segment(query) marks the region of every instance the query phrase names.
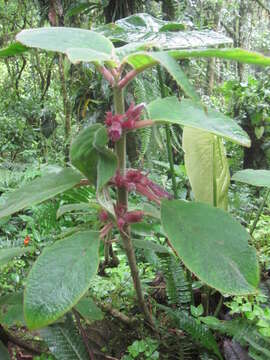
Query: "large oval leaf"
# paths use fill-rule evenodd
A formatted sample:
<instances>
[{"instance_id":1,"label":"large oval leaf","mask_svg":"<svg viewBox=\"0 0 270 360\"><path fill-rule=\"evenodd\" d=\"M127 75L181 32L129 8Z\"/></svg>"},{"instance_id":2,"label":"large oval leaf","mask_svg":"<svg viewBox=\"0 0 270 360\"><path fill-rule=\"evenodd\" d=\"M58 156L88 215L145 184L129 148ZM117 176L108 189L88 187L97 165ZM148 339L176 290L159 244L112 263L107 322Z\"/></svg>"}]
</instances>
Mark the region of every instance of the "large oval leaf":
<instances>
[{"instance_id":1,"label":"large oval leaf","mask_svg":"<svg viewBox=\"0 0 270 360\"><path fill-rule=\"evenodd\" d=\"M191 128L185 127L183 133L183 149L185 153L185 165L195 198L198 201L207 203L220 208L227 209L228 201L227 195L230 182L230 176L229 169L224 146L221 139L214 135L206 132Z\"/></svg>"},{"instance_id":2,"label":"large oval leaf","mask_svg":"<svg viewBox=\"0 0 270 360\"><path fill-rule=\"evenodd\" d=\"M114 174L117 168L117 159L115 154L110 150L106 146L109 141L106 128L100 124L95 124L82 130L72 143L70 153L72 164L84 174L93 184L97 184L99 190L107 183Z\"/></svg>"},{"instance_id":3,"label":"large oval leaf","mask_svg":"<svg viewBox=\"0 0 270 360\"><path fill-rule=\"evenodd\" d=\"M179 200L170 201L166 200L162 202L161 214L162 224L167 235L182 261L187 267L192 272L205 283L223 293L233 295L243 295L255 292L259 281L259 269L255 250L248 245L249 235L247 232L240 224L224 211L202 203L191 203Z\"/></svg>"},{"instance_id":4,"label":"large oval leaf","mask_svg":"<svg viewBox=\"0 0 270 360\"><path fill-rule=\"evenodd\" d=\"M270 188L270 171L268 170L260 170L247 169L239 171L233 175L232 180L237 181L256 186Z\"/></svg>"},{"instance_id":5,"label":"large oval leaf","mask_svg":"<svg viewBox=\"0 0 270 360\"><path fill-rule=\"evenodd\" d=\"M131 43L138 42L151 44L153 46L165 49L169 49L192 48L222 45L232 43L232 40L222 34L210 30L198 31L182 31L185 29L185 25L161 20L153 17L151 15L144 13L140 13L118 20L112 24L107 24L99 27L95 30L103 34L112 40L116 42Z\"/></svg>"},{"instance_id":6,"label":"large oval leaf","mask_svg":"<svg viewBox=\"0 0 270 360\"><path fill-rule=\"evenodd\" d=\"M188 50L173 50L168 52L171 56L178 60L178 59L191 58L198 58L202 57L207 58L212 58L212 57L224 59L237 61L243 63L249 64L253 64L257 66L270 66L270 57L267 57L262 54L255 52L250 51L239 48L229 48L225 49L212 48L208 49Z\"/></svg>"},{"instance_id":7,"label":"large oval leaf","mask_svg":"<svg viewBox=\"0 0 270 360\"><path fill-rule=\"evenodd\" d=\"M23 209L42 202L53 197L58 194L63 192L71 188L80 182L82 175L77 171L71 168L59 169L61 168L55 168L54 172L51 171L44 174L30 183L14 191L9 193L5 199L4 203L0 207L0 218L10 215Z\"/></svg>"},{"instance_id":8,"label":"large oval leaf","mask_svg":"<svg viewBox=\"0 0 270 360\"><path fill-rule=\"evenodd\" d=\"M96 273L98 268L99 258L98 252L99 246L99 232L86 231L77 233L63 240L58 241L53 245L43 251L33 266L27 278L24 299L24 309L26 324L31 329L41 328L55 321L72 308L89 289L92 278Z\"/></svg>"},{"instance_id":9,"label":"large oval leaf","mask_svg":"<svg viewBox=\"0 0 270 360\"><path fill-rule=\"evenodd\" d=\"M238 48L233 49L229 48L230 49L210 49L188 50L170 50L165 53L177 60L185 59L190 58L218 58L237 61L242 63L253 64L257 66L270 66L270 57L267 57L259 53L253 52ZM153 67L157 62L150 52L136 52L131 54L130 54L123 59L123 61L128 63L139 72L140 72L147 68ZM189 47L192 48L192 45Z\"/></svg>"},{"instance_id":10,"label":"large oval leaf","mask_svg":"<svg viewBox=\"0 0 270 360\"><path fill-rule=\"evenodd\" d=\"M88 56L89 61L103 61L112 57L114 47L110 41L102 35L93 31L78 28L58 27L49 27L47 28L40 28L24 30L19 33L16 38L19 42L27 46L52 51L67 53L69 49L73 49L70 54L74 62L82 60L79 58Z\"/></svg>"},{"instance_id":11,"label":"large oval leaf","mask_svg":"<svg viewBox=\"0 0 270 360\"><path fill-rule=\"evenodd\" d=\"M215 110L210 108L204 109L200 104L188 99L183 99L180 103L176 97L166 97L168 98L158 99L147 105L147 107L151 119L156 122L173 123L209 132L216 135L220 136L244 146L250 147L250 139L244 130L234 121L230 118Z\"/></svg>"}]
</instances>

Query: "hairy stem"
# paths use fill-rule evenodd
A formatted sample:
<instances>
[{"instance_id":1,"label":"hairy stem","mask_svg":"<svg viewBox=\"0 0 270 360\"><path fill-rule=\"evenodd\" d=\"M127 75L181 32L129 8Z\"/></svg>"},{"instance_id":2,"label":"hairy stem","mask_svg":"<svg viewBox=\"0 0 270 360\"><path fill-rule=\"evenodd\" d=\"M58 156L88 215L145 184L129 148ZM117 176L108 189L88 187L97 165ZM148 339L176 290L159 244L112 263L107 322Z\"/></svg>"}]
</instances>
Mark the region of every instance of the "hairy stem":
<instances>
[{"instance_id":1,"label":"hairy stem","mask_svg":"<svg viewBox=\"0 0 270 360\"><path fill-rule=\"evenodd\" d=\"M127 256L132 277L138 300L141 310L144 315L145 319L150 325L150 326L154 327L153 321L150 313L147 307L144 297L139 276L139 273L136 261L135 253L131 239L130 234L130 230L129 226L125 226L123 231L121 231L121 236L123 241L123 245ZM124 133L121 138L115 145L115 149L118 160L118 168L121 174L124 175L126 171L126 136ZM119 114L123 114L125 110L124 105L123 90L118 87L114 87L114 99L115 113ZM128 210L128 194L125 188L119 188L117 191L118 204L123 206Z\"/></svg>"}]
</instances>

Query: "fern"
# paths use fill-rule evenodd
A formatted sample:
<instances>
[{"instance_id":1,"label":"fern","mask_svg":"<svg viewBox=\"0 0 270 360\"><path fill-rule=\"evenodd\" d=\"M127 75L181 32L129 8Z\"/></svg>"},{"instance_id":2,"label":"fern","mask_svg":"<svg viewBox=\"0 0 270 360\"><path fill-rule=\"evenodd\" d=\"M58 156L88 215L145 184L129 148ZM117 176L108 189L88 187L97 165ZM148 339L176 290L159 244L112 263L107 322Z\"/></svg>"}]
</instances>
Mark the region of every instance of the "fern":
<instances>
[{"instance_id":1,"label":"fern","mask_svg":"<svg viewBox=\"0 0 270 360\"><path fill-rule=\"evenodd\" d=\"M57 360L88 360L89 356L86 348L81 338L73 321L71 314L68 314L64 323L55 324L40 330L41 335L44 340L47 344L51 352Z\"/></svg>"},{"instance_id":2,"label":"fern","mask_svg":"<svg viewBox=\"0 0 270 360\"><path fill-rule=\"evenodd\" d=\"M141 76L136 78L133 83L134 87L133 91L136 102L141 103L148 103L160 96L159 85L157 81L156 70L152 69L145 73ZM143 159L147 152L153 136L153 131L152 126L148 128L140 129L138 135L140 140L139 157L140 162Z\"/></svg>"},{"instance_id":3,"label":"fern","mask_svg":"<svg viewBox=\"0 0 270 360\"><path fill-rule=\"evenodd\" d=\"M244 319L238 319L230 321L219 321L217 318L213 321L212 317L207 317L202 320L211 328L222 333L230 336L242 345L249 346L249 355L255 360L266 360L270 359L270 339L261 335L258 331L255 325L251 323Z\"/></svg>"},{"instance_id":4,"label":"fern","mask_svg":"<svg viewBox=\"0 0 270 360\"><path fill-rule=\"evenodd\" d=\"M200 344L204 348L208 350L214 354L220 359L222 359L217 343L213 335L209 329L206 325L200 323L185 311L177 310L173 310L165 306L161 306L174 321L176 326L187 333L195 343Z\"/></svg>"},{"instance_id":5,"label":"fern","mask_svg":"<svg viewBox=\"0 0 270 360\"><path fill-rule=\"evenodd\" d=\"M159 254L160 261L162 270L166 280L166 289L168 300L170 305L177 305L178 308L182 310L189 310L191 301L191 291L189 283L186 279L186 275L182 265L175 257L169 254Z\"/></svg>"}]
</instances>

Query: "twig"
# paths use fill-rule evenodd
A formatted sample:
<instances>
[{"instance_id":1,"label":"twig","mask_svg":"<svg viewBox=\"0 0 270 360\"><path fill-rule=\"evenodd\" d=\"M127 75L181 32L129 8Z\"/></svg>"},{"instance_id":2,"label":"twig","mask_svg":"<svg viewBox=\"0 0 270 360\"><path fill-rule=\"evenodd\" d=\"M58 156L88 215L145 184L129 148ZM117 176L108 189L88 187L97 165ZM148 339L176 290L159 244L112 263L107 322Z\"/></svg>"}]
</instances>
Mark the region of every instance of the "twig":
<instances>
[{"instance_id":1,"label":"twig","mask_svg":"<svg viewBox=\"0 0 270 360\"><path fill-rule=\"evenodd\" d=\"M36 355L40 355L44 352L43 351L34 347L28 343L21 339L16 337L6 330L0 325L0 339L2 339L4 338L16 345L28 351L32 354Z\"/></svg>"},{"instance_id":2,"label":"twig","mask_svg":"<svg viewBox=\"0 0 270 360\"><path fill-rule=\"evenodd\" d=\"M76 322L82 337L84 343L87 349L89 356L90 360L95 360L94 354L91 348L90 348L87 335L84 329L81 324L80 317L79 313L74 309L72 310L75 317Z\"/></svg>"},{"instance_id":3,"label":"twig","mask_svg":"<svg viewBox=\"0 0 270 360\"><path fill-rule=\"evenodd\" d=\"M100 303L98 304L103 311L108 313L112 316L118 319L126 325L131 326L132 326L138 322L138 319L134 317L129 317L116 309L112 308L112 306L108 304L104 304Z\"/></svg>"}]
</instances>

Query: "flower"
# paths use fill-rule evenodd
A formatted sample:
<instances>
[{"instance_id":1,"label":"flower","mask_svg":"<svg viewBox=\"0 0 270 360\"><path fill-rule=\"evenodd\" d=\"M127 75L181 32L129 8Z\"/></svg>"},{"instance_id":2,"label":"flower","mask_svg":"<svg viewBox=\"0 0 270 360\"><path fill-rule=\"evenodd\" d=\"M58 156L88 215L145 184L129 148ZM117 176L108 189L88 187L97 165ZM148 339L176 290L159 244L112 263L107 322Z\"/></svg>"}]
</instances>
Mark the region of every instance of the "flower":
<instances>
[{"instance_id":1,"label":"flower","mask_svg":"<svg viewBox=\"0 0 270 360\"><path fill-rule=\"evenodd\" d=\"M118 204L118 205L114 207L117 220L117 225L120 231L123 231L123 229L126 224L138 223L138 222L142 221L144 213L143 212L143 211L138 210L130 211L126 211L126 207L120 204Z\"/></svg>"},{"instance_id":2,"label":"flower","mask_svg":"<svg viewBox=\"0 0 270 360\"><path fill-rule=\"evenodd\" d=\"M27 235L24 240L24 245L27 246L28 246L30 240L30 236Z\"/></svg>"},{"instance_id":3,"label":"flower","mask_svg":"<svg viewBox=\"0 0 270 360\"><path fill-rule=\"evenodd\" d=\"M130 130L135 128L136 126L136 122L140 120L141 113L144 107L144 104L140 104L136 106L133 102L128 109L125 113L126 114L119 114L113 115L112 112L107 112L106 115L105 124L107 125L109 138L114 142L118 141L120 138L122 134L123 130Z\"/></svg>"},{"instance_id":4,"label":"flower","mask_svg":"<svg viewBox=\"0 0 270 360\"><path fill-rule=\"evenodd\" d=\"M153 201L160 205L160 200L163 198L171 199L173 197L169 193L157 184L150 180L147 176L143 174L138 170L130 169L123 177L118 170L116 174L111 180L111 184L119 188L126 188L127 191L135 191L147 197L151 201Z\"/></svg>"},{"instance_id":5,"label":"flower","mask_svg":"<svg viewBox=\"0 0 270 360\"><path fill-rule=\"evenodd\" d=\"M114 205L114 209L116 217L116 224L119 230L123 231L125 225L128 224L137 223L141 221L144 215L143 211L138 210L132 211L127 211L125 206L120 204L116 205ZM101 238L105 238L115 225L113 223L110 219L108 213L104 210L102 210L99 215L100 221L104 223L106 223L100 231L100 236Z\"/></svg>"},{"instance_id":6,"label":"flower","mask_svg":"<svg viewBox=\"0 0 270 360\"><path fill-rule=\"evenodd\" d=\"M101 211L99 214L99 218L101 222L106 222L109 218L109 216L107 212L108 211L102 210Z\"/></svg>"}]
</instances>

